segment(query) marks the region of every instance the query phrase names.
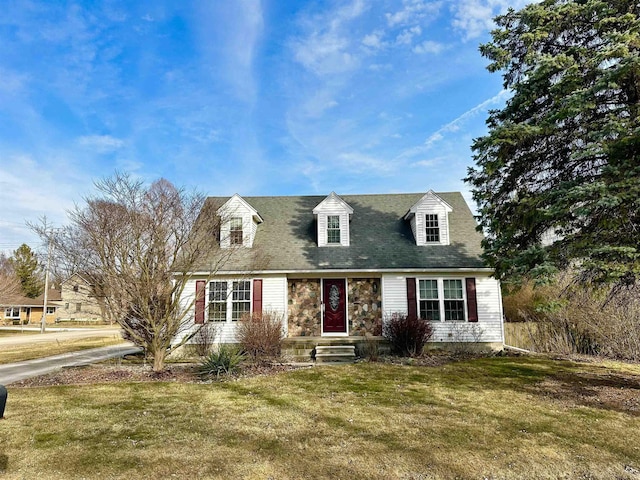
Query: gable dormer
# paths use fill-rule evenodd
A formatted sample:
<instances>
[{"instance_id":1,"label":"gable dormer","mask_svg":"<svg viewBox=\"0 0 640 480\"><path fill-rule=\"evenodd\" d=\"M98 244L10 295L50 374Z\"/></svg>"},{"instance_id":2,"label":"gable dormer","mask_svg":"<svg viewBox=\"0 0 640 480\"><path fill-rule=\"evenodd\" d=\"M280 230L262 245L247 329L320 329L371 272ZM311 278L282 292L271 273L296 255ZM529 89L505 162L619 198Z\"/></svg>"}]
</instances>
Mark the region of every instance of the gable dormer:
<instances>
[{"instance_id":1,"label":"gable dormer","mask_svg":"<svg viewBox=\"0 0 640 480\"><path fill-rule=\"evenodd\" d=\"M313 209L313 213L316 217L317 222L317 241L319 247L332 246L350 246L350 236L349 227L350 215L353 214L353 209L333 191L326 198Z\"/></svg>"},{"instance_id":2,"label":"gable dormer","mask_svg":"<svg viewBox=\"0 0 640 480\"><path fill-rule=\"evenodd\" d=\"M263 222L263 220L256 210L237 194L235 194L216 211L220 218L220 245L222 248L245 247L252 247L258 224Z\"/></svg>"},{"instance_id":3,"label":"gable dormer","mask_svg":"<svg viewBox=\"0 0 640 480\"><path fill-rule=\"evenodd\" d=\"M430 189L422 198L411 207L403 219L410 221L416 245L422 246L427 245L450 245L449 224L449 213L453 211L451 206Z\"/></svg>"}]
</instances>

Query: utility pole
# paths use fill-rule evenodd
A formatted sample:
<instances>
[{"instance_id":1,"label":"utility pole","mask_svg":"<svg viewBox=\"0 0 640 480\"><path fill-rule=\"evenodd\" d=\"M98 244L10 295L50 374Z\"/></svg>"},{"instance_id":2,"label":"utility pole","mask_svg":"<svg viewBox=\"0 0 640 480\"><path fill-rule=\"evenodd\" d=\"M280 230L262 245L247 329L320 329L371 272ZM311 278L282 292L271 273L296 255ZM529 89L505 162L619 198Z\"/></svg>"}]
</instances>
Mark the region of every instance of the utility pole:
<instances>
[{"instance_id":1,"label":"utility pole","mask_svg":"<svg viewBox=\"0 0 640 480\"><path fill-rule=\"evenodd\" d=\"M44 290L43 311L42 315L40 333L45 333L46 325L46 318L47 306L49 283L49 275L50 263L52 251L52 238L53 232L49 235L48 246L48 251L46 268L45 273L45 285Z\"/></svg>"}]
</instances>

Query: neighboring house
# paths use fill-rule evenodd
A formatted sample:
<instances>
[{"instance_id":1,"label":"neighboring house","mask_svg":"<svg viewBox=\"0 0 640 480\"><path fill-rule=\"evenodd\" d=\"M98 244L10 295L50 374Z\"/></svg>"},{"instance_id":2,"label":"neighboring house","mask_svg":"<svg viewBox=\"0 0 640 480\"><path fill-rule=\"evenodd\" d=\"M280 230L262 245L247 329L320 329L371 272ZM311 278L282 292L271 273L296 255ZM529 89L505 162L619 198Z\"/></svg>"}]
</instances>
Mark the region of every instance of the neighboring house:
<instances>
[{"instance_id":1,"label":"neighboring house","mask_svg":"<svg viewBox=\"0 0 640 480\"><path fill-rule=\"evenodd\" d=\"M105 318L103 305L100 298L96 297L94 285L87 277L79 273L75 273L63 282L61 286L61 293L62 299L61 306L58 311L58 317L59 321L101 321Z\"/></svg>"},{"instance_id":2,"label":"neighboring house","mask_svg":"<svg viewBox=\"0 0 640 480\"><path fill-rule=\"evenodd\" d=\"M208 198L209 205L222 205L218 211L223 221L218 234L221 248L237 249L212 280L208 278L205 259L184 292L185 302L196 299L192 314L195 324L211 322L217 325L218 341L234 343L237 321L250 312L272 311L282 316L288 342L332 339L352 344L366 334L380 335L383 321L395 313L415 315L434 326L433 343L480 342L499 349L503 343L502 308L499 282L491 277L492 271L482 263L481 235L472 214L460 193L429 193L407 194L300 196ZM251 268L246 254L258 251L267 259L264 265Z\"/></svg>"},{"instance_id":3,"label":"neighboring house","mask_svg":"<svg viewBox=\"0 0 640 480\"><path fill-rule=\"evenodd\" d=\"M44 294L34 298L30 298L18 294L14 295L9 295L4 298L0 298L0 323L5 324L39 324L42 319L44 304ZM46 323L55 323L57 316L57 312L60 307L61 294L60 290L50 289L47 295L47 302Z\"/></svg>"}]
</instances>

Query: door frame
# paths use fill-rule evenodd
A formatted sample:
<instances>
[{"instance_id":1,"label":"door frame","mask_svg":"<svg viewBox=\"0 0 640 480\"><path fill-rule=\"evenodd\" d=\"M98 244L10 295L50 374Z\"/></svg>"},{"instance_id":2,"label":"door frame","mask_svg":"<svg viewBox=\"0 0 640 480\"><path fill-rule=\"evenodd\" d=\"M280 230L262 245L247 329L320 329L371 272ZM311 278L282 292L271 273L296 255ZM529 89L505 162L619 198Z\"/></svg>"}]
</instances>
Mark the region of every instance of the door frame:
<instances>
[{"instance_id":1,"label":"door frame","mask_svg":"<svg viewBox=\"0 0 640 480\"><path fill-rule=\"evenodd\" d=\"M349 336L349 307L348 284L348 279L345 277L323 277L321 280L320 294L321 298L320 306L321 312L321 336L326 337L344 337ZM344 313L345 317L345 332L324 332L325 315L324 292L325 280L344 280L345 307L344 305L345 311Z\"/></svg>"}]
</instances>

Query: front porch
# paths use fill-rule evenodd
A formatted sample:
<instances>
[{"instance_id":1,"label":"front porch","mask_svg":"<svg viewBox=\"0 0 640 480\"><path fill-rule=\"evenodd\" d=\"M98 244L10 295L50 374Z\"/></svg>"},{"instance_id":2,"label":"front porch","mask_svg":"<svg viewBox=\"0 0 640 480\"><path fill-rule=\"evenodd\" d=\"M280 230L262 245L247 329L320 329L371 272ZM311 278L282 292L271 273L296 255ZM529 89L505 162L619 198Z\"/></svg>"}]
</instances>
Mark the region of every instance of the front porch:
<instances>
[{"instance_id":1,"label":"front porch","mask_svg":"<svg viewBox=\"0 0 640 480\"><path fill-rule=\"evenodd\" d=\"M307 362L316 360L316 355L317 347L342 347L346 346L353 347L354 351L356 357L361 357L369 345L376 345L380 352L389 352L389 345L386 339L381 336L356 336L334 337L316 337L298 336L285 338L282 343L282 352L283 356L297 362Z\"/></svg>"}]
</instances>

